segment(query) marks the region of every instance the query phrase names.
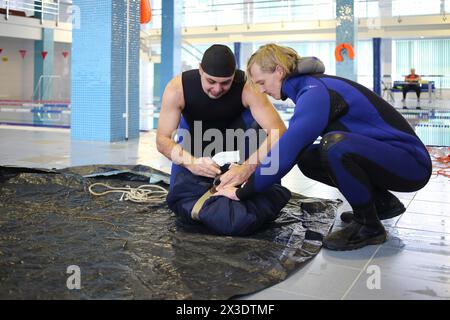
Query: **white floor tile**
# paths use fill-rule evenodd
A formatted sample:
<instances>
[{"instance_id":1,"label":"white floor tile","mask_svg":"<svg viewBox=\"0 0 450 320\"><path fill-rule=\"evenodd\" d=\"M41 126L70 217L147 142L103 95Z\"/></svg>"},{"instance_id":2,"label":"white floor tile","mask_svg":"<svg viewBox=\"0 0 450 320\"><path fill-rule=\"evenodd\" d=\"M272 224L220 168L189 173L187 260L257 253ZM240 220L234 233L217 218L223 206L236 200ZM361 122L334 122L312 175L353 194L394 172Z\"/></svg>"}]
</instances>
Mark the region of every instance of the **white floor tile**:
<instances>
[{"instance_id":1,"label":"white floor tile","mask_svg":"<svg viewBox=\"0 0 450 320\"><path fill-rule=\"evenodd\" d=\"M381 273L380 288L377 287L376 280L370 279L367 277L361 277L357 282L350 292L346 295L345 300L446 300L450 299L450 286L417 279L412 279L408 277L385 274ZM371 272L369 276L373 276L375 272Z\"/></svg>"},{"instance_id":2,"label":"white floor tile","mask_svg":"<svg viewBox=\"0 0 450 320\"><path fill-rule=\"evenodd\" d=\"M397 223L396 226L400 228L403 228L419 230L450 234L450 217L446 216L435 215L425 214L419 213L405 212L401 217Z\"/></svg>"},{"instance_id":3,"label":"white floor tile","mask_svg":"<svg viewBox=\"0 0 450 320\"><path fill-rule=\"evenodd\" d=\"M433 177L427 186L418 192L406 193L394 193L407 207L407 213L399 217L384 222L389 234L387 242L380 246L369 246L355 251L337 252L324 249L314 258L283 282L242 299L340 299L344 297L348 299L449 299L450 224L448 220L450 209L450 180L442 177ZM142 133L139 138L126 142L112 143L77 141L71 141L69 130L61 129L6 127L0 126L0 165L52 168L91 164L141 164L151 166L170 173L171 162L157 151L154 131ZM309 196L334 199L343 197L337 190L307 178L300 171L297 166L282 181L293 191ZM379 265L382 275L381 290L368 290L367 285L368 274L364 267L371 264ZM348 203L344 203L339 212L349 209ZM336 227L342 226L339 218L336 218Z\"/></svg>"},{"instance_id":4,"label":"white floor tile","mask_svg":"<svg viewBox=\"0 0 450 320\"><path fill-rule=\"evenodd\" d=\"M407 212L435 215L440 215L450 217L450 203L435 202L416 200L411 201L411 202L407 208Z\"/></svg>"}]
</instances>

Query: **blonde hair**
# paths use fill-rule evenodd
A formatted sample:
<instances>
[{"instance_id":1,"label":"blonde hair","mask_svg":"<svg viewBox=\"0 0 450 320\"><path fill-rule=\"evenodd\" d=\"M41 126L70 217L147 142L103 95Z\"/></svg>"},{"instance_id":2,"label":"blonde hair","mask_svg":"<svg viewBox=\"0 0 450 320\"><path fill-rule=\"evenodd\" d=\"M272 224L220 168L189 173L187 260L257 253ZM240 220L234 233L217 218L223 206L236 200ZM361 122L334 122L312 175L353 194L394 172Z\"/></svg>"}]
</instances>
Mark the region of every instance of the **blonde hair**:
<instances>
[{"instance_id":1,"label":"blonde hair","mask_svg":"<svg viewBox=\"0 0 450 320\"><path fill-rule=\"evenodd\" d=\"M253 64L257 63L260 67L263 72L269 72L271 73L275 71L277 65L281 67L284 71L286 77L293 73L297 66L297 60L301 58L294 49L287 47L281 46L271 43L262 46L252 55L248 61L247 66L247 71L248 79L251 79L251 74L250 70Z\"/></svg>"}]
</instances>

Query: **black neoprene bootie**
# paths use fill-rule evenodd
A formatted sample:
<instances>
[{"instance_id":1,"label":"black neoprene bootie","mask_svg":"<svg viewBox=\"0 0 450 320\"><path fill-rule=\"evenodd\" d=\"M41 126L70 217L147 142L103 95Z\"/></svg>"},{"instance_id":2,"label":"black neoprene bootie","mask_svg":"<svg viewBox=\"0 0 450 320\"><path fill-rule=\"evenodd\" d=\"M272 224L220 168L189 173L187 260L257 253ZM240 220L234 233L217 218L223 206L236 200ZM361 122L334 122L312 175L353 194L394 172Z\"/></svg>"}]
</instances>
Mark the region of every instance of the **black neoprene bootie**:
<instances>
[{"instance_id":1,"label":"black neoprene bootie","mask_svg":"<svg viewBox=\"0 0 450 320\"><path fill-rule=\"evenodd\" d=\"M375 193L375 204L378 214L379 220L384 220L392 218L404 213L406 209L401 201L391 193L387 191L383 192L379 192ZM352 211L344 211L340 216L341 220L346 223L353 221L354 216Z\"/></svg>"},{"instance_id":2,"label":"black neoprene bootie","mask_svg":"<svg viewBox=\"0 0 450 320\"><path fill-rule=\"evenodd\" d=\"M336 250L340 251L357 249L369 245L381 244L386 241L387 235L385 230L381 223L377 226L369 225L371 226L364 225L354 220L342 229L331 233L324 238L323 242L323 246L331 250Z\"/></svg>"},{"instance_id":3,"label":"black neoprene bootie","mask_svg":"<svg viewBox=\"0 0 450 320\"><path fill-rule=\"evenodd\" d=\"M371 202L366 205L355 208L355 209L352 221L342 229L334 232L325 237L322 244L327 248L333 250L354 250L368 245L381 244L386 240L387 234L383 226L378 217L375 203Z\"/></svg>"}]
</instances>

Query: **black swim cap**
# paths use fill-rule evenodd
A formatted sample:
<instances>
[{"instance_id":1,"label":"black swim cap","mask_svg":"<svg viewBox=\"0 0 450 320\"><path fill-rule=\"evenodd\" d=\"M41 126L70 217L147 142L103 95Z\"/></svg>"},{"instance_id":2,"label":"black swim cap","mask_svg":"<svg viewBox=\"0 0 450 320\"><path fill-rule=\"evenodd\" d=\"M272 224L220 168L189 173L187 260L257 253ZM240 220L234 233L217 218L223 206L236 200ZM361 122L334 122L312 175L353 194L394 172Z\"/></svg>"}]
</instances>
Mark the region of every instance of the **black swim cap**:
<instances>
[{"instance_id":1,"label":"black swim cap","mask_svg":"<svg viewBox=\"0 0 450 320\"><path fill-rule=\"evenodd\" d=\"M235 57L232 51L227 46L223 45L219 45L215 44L206 50L204 54L201 62L201 66L204 72L212 76L217 77L231 77L234 73L236 69L236 62Z\"/></svg>"}]
</instances>

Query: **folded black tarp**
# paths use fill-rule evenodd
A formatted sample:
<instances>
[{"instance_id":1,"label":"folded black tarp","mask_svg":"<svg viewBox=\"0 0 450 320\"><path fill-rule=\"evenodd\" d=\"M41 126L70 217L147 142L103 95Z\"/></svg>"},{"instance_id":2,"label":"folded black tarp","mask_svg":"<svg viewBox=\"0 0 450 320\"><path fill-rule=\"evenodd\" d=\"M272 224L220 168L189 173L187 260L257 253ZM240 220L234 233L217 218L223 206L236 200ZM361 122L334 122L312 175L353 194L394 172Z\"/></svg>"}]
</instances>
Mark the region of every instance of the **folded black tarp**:
<instances>
[{"instance_id":1,"label":"folded black tarp","mask_svg":"<svg viewBox=\"0 0 450 320\"><path fill-rule=\"evenodd\" d=\"M177 223L175 216L165 204L141 204L120 200L119 193L96 197L91 195L88 189L91 184L101 182L114 186L126 186L137 187L143 184L154 183L167 187L168 175L146 166L99 165L52 170L0 166L0 299L225 299L258 291L280 282L320 251L322 238L331 228L339 201L308 198L295 194L278 219L264 227L261 231L246 237L230 237L214 235L199 226L187 226ZM67 283L73 273L69 266L79 266L81 289L69 290Z\"/></svg>"}]
</instances>

